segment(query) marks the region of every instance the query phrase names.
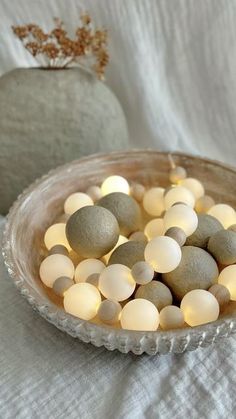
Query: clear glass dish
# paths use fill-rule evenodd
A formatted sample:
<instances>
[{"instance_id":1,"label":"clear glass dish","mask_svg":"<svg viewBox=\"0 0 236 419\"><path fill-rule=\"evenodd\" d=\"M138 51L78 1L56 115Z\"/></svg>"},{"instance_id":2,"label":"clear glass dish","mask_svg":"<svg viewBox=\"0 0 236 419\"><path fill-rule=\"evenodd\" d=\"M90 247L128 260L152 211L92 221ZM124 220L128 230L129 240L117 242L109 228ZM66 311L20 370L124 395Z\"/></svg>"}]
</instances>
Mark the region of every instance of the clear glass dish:
<instances>
[{"instance_id":1,"label":"clear glass dish","mask_svg":"<svg viewBox=\"0 0 236 419\"><path fill-rule=\"evenodd\" d=\"M32 184L21 194L13 205L9 213L4 234L3 245L3 254L6 266L10 275L18 289L36 311L49 322L70 335L85 342L90 342L96 346L104 346L110 350L117 349L124 353L131 351L138 355L145 353L152 355L170 353L181 353L185 351L207 346L219 339L229 336L236 331L236 302L231 302L220 316L216 322L193 328L188 327L171 331L138 332L119 329L78 319L66 313L63 308L60 300L48 288L44 287L38 276L39 265L43 257L42 243L45 230L62 213L63 203L66 197L74 191L85 191L88 186L98 184L107 176L113 174L121 174L130 181L140 182L147 186L158 184L162 186L168 186L168 174L169 164L167 154L152 150L132 150L99 155L93 155L70 163L53 170ZM173 157L176 163L183 166L187 169L189 176L194 176L204 183L207 193L214 197L217 202L224 202L236 207L236 169L215 161L187 155L174 153Z\"/></svg>"}]
</instances>

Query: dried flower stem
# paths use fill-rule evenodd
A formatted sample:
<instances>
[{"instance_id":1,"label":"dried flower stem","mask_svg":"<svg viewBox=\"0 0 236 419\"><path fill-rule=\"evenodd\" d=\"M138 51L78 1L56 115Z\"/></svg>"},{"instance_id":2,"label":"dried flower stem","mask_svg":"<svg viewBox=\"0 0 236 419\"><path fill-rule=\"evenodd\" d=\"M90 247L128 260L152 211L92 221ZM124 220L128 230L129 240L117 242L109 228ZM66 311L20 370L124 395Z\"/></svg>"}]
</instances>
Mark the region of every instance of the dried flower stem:
<instances>
[{"instance_id":1,"label":"dried flower stem","mask_svg":"<svg viewBox=\"0 0 236 419\"><path fill-rule=\"evenodd\" d=\"M91 69L95 71L97 75L100 79L104 79L105 68L109 61L109 57L107 49L107 30L93 29L90 15L84 14L80 17L82 25L76 29L74 39L70 39L67 32L64 28L63 22L59 19L55 17L55 27L51 32L45 33L37 24L29 24L21 26L13 26L12 28L14 33L21 41L27 50L38 60L42 57L46 58L49 67L67 68L71 63L75 62L81 65L82 59L85 58L87 62L92 61Z\"/></svg>"}]
</instances>

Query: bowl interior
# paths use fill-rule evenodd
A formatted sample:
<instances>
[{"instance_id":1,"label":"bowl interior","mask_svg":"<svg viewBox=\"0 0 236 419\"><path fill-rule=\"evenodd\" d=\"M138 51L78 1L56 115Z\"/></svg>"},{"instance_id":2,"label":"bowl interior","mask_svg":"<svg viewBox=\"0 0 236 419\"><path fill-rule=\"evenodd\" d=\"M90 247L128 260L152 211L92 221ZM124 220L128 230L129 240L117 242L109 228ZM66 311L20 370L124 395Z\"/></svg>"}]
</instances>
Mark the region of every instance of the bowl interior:
<instances>
[{"instance_id":1,"label":"bowl interior","mask_svg":"<svg viewBox=\"0 0 236 419\"><path fill-rule=\"evenodd\" d=\"M147 186L154 185L167 186L169 165L167 153L162 153L155 151L140 150L121 153L112 153L108 155L97 155L72 162L53 171L29 187L18 199L10 212L5 234L5 257L15 280L23 282L27 285L28 292L39 304L49 306L54 310L62 310L61 299L56 297L48 288L44 287L39 278L39 265L44 255L43 240L44 232L58 217L63 211L63 203L69 194L76 191L85 191L89 186L99 184L109 175L114 174L122 175L130 181L140 182ZM227 203L236 208L236 170L219 163L200 158L177 154L173 154L174 162L185 167L189 176L198 178L204 184L207 194L211 195L217 202ZM236 316L236 303L231 302L222 314L220 318L230 318ZM75 323L82 320L74 319ZM158 331L154 333L169 333Z\"/></svg>"}]
</instances>

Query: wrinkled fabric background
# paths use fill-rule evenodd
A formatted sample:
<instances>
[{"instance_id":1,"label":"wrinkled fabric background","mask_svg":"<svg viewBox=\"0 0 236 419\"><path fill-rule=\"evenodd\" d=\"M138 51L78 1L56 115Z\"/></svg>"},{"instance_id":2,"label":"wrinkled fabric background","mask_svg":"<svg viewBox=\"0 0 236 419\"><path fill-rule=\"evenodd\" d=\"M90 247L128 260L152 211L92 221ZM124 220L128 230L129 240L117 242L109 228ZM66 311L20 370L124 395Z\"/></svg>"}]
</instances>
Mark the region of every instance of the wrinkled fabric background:
<instances>
[{"instance_id":1,"label":"wrinkled fabric background","mask_svg":"<svg viewBox=\"0 0 236 419\"><path fill-rule=\"evenodd\" d=\"M34 61L10 32L10 25L36 21L46 29L51 28L53 15L64 19L67 27L75 28L80 10L88 9L98 25L109 27L111 62L107 74L107 82L119 99L125 111L129 126L131 147L152 147L164 150L178 150L206 156L235 164L236 148L236 0L88 0L84 1L68 0L0 0L0 74L16 67L36 65ZM226 417L230 419L235 417L235 381L236 341L233 337L211 347L182 355L171 355L156 357L125 355L84 344L65 335L39 317L20 296L6 273L1 259L0 269L0 419L99 418L139 419L173 418L212 419Z\"/></svg>"}]
</instances>

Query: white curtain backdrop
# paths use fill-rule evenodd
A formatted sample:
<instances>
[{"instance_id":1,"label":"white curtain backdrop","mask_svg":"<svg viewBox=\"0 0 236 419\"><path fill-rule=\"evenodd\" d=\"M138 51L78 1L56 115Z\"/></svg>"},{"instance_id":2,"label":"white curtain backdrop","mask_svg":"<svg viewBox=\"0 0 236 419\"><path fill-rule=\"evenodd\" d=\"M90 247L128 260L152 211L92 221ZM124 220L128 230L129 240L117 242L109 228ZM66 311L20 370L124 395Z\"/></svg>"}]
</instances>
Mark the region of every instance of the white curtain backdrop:
<instances>
[{"instance_id":1,"label":"white curtain backdrop","mask_svg":"<svg viewBox=\"0 0 236 419\"><path fill-rule=\"evenodd\" d=\"M176 150L193 153L225 161L230 164L236 164L236 0L63 0L0 0L1 27L0 32L0 72L3 73L15 67L35 66L35 61L12 34L11 25L32 22L39 23L46 31L53 26L52 18L58 16L64 20L67 28L71 31L77 26L80 11L88 10L98 26L103 25L109 29L111 61L107 73L107 82L118 97L124 109L129 125L131 147L151 147L163 150Z\"/></svg>"}]
</instances>

